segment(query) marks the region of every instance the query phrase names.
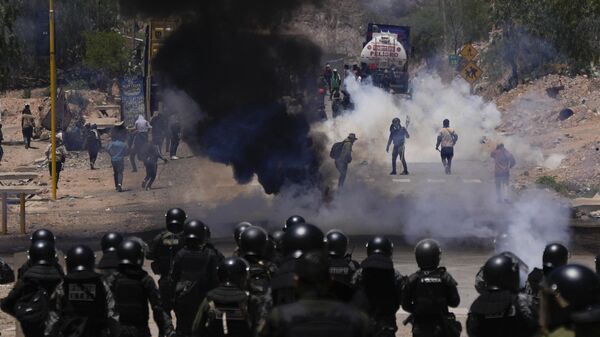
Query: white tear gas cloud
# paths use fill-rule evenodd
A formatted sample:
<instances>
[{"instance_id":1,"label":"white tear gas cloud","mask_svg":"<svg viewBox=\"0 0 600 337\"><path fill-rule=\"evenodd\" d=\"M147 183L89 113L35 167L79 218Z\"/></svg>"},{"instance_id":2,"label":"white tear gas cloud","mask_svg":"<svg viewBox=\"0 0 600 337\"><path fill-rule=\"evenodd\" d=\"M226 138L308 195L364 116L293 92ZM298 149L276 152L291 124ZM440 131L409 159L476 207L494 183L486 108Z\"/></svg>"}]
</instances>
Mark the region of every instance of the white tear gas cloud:
<instances>
[{"instance_id":1,"label":"white tear gas cloud","mask_svg":"<svg viewBox=\"0 0 600 337\"><path fill-rule=\"evenodd\" d=\"M372 86L349 81L348 88L354 100L355 110L335 119L317 123L312 126L312 132L327 134L330 144L345 138L350 131L357 133L359 140L355 143L354 162L350 165L347 186L330 200L324 201L323 193L317 189L307 190L297 186L289 187L276 196L266 196L260 189L209 209L198 210L198 215L214 227L215 236L229 236L233 225L241 220L259 221L272 230L279 228L290 214L299 214L326 230L337 227L349 233L401 235L411 244L424 237L432 237L445 242L490 242L498 233L507 232L514 237L509 248L531 266L540 265L542 248L549 242L558 241L567 242L568 209L560 207L560 201L549 197L546 192L534 190L516 196L514 205L496 203L492 168L481 161L489 159L489 151L481 143L482 139L492 140L501 139L520 161L534 159L541 164L549 159L521 139L499 135L495 130L502 117L495 105L470 94L468 86L461 81L444 84L435 75L420 75L415 84L413 100L406 101ZM391 119L398 116L404 121L407 114L411 121L409 128L411 137L407 144L409 166L416 161L439 163L439 155L434 149L437 132L444 118L449 118L460 136L456 159L476 163L459 166L464 170L487 170L490 178L478 185L416 183L409 193L400 192L397 184L390 184L388 173L390 157L385 150ZM331 159L322 163L321 172L329 181L336 177Z\"/></svg>"}]
</instances>

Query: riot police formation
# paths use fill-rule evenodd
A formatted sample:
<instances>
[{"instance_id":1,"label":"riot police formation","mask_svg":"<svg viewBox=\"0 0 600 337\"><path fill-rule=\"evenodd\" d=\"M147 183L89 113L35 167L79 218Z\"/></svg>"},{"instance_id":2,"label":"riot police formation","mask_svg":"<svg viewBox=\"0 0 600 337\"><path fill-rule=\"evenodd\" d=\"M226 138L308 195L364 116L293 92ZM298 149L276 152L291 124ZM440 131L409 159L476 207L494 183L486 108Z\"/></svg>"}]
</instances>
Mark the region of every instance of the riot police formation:
<instances>
[{"instance_id":1,"label":"riot police formation","mask_svg":"<svg viewBox=\"0 0 600 337\"><path fill-rule=\"evenodd\" d=\"M276 269L276 265L266 259L266 255L269 239L266 231L259 227L253 226L246 229L240 236L240 255L246 260L249 265L249 270L248 291L259 298L264 304L266 310L270 310L270 288L271 278Z\"/></svg>"},{"instance_id":2,"label":"riot police formation","mask_svg":"<svg viewBox=\"0 0 600 337\"><path fill-rule=\"evenodd\" d=\"M556 268L567 264L569 257L569 250L563 245L559 243L551 243L546 246L544 250L542 259L543 265L542 269L536 268L529 274L527 282L527 292L533 296L536 303L539 303L538 295L540 288L540 284L544 281L544 277L548 275Z\"/></svg>"},{"instance_id":3,"label":"riot police formation","mask_svg":"<svg viewBox=\"0 0 600 337\"><path fill-rule=\"evenodd\" d=\"M20 323L23 330L23 334L27 337L40 337L44 336L48 318L51 308L52 296L62 281L63 276L56 267L58 261L54 243L49 241L39 240L32 243L28 251L28 268L17 281L15 285L6 298L2 299L0 306L3 311L16 318Z\"/></svg>"},{"instance_id":4,"label":"riot police formation","mask_svg":"<svg viewBox=\"0 0 600 337\"><path fill-rule=\"evenodd\" d=\"M292 227L297 224L304 224L306 223L305 219L301 216L297 215L292 215L294 216L290 216L286 221L282 230L283 231L285 232L287 229Z\"/></svg>"},{"instance_id":5,"label":"riot police formation","mask_svg":"<svg viewBox=\"0 0 600 337\"><path fill-rule=\"evenodd\" d=\"M467 322L467 332L470 337L500 337L509 336L522 337L533 336L538 329L538 323L532 297L528 294L520 291L520 284L519 261L507 254L500 254L490 258L483 267L483 277L485 281L485 289L471 305Z\"/></svg>"},{"instance_id":6,"label":"riot police formation","mask_svg":"<svg viewBox=\"0 0 600 337\"><path fill-rule=\"evenodd\" d=\"M367 313L374 323L374 334L381 337L394 336L398 328L396 321L396 313L400 307L401 303L402 290L404 283L404 278L395 268L392 260L393 250L393 243L388 239L381 236L376 236L369 241L366 245L367 253L367 258L361 262L360 268L354 276L353 283L358 289L353 301L353 303Z\"/></svg>"},{"instance_id":7,"label":"riot police formation","mask_svg":"<svg viewBox=\"0 0 600 337\"><path fill-rule=\"evenodd\" d=\"M219 262L223 260L224 256L221 251L218 250L211 242L211 232L210 227L205 224L201 222L200 221L203 234L204 240L202 248L207 254L216 256ZM190 220L193 221L199 221L197 220Z\"/></svg>"},{"instance_id":8,"label":"riot police formation","mask_svg":"<svg viewBox=\"0 0 600 337\"><path fill-rule=\"evenodd\" d=\"M55 238L54 234L50 231L46 229L38 229L31 234L30 241L32 246L39 241L45 241L50 243L54 248ZM17 278L20 279L26 272L31 265L31 261L29 258L23 265L18 268L17 273ZM57 258L53 266L55 267L61 276L64 276L64 272L62 268L58 262Z\"/></svg>"},{"instance_id":9,"label":"riot police formation","mask_svg":"<svg viewBox=\"0 0 600 337\"><path fill-rule=\"evenodd\" d=\"M109 232L104 235L101 239L102 256L100 260L97 265L97 269L104 275L107 276L117 271L119 263L119 260L117 254L117 249L119 245L123 240L123 238L121 234L113 232Z\"/></svg>"},{"instance_id":10,"label":"riot police formation","mask_svg":"<svg viewBox=\"0 0 600 337\"><path fill-rule=\"evenodd\" d=\"M167 230L160 233L151 241L149 250L147 254L147 258L152 261L151 268L156 275L160 275L158 285L165 310L169 315L173 309L173 290L174 286L170 275L173 265L174 258L178 252L183 246L183 241L180 236L185 222L187 218L186 212L179 208L173 208L168 210L165 216Z\"/></svg>"},{"instance_id":11,"label":"riot police formation","mask_svg":"<svg viewBox=\"0 0 600 337\"><path fill-rule=\"evenodd\" d=\"M403 309L412 314L407 321L411 323L414 337L459 337L461 332L462 328L448 308L451 307L456 308L460 302L460 298L457 288L457 283L451 275L447 272L446 268L439 265L442 252L437 241L430 239L426 239L419 242L415 248L415 255L419 271L409 276L404 291L402 302Z\"/></svg>"},{"instance_id":12,"label":"riot police formation","mask_svg":"<svg viewBox=\"0 0 600 337\"><path fill-rule=\"evenodd\" d=\"M273 309L265 323L259 330L259 335L263 337L276 337L309 336L314 337L351 336L355 337L372 336L370 322L366 315L350 305L329 298L329 285L330 279L328 259L323 252L318 250L304 253L296 261L296 289L299 299L293 303L278 306Z\"/></svg>"},{"instance_id":13,"label":"riot police formation","mask_svg":"<svg viewBox=\"0 0 600 337\"><path fill-rule=\"evenodd\" d=\"M282 252L283 258L272 278L271 282L273 307L280 305L292 303L296 301L295 277L296 268L295 267L296 259L306 252L315 251L322 251L324 244L324 234L317 226L305 223L299 223L287 228L282 239Z\"/></svg>"},{"instance_id":14,"label":"riot police formation","mask_svg":"<svg viewBox=\"0 0 600 337\"><path fill-rule=\"evenodd\" d=\"M117 250L119 262L118 272L109 277L107 281L115 299L115 306L119 318L121 337L151 337L148 324L149 314L149 305L152 309L154 320L159 328L160 336L171 337L175 335L170 317L164 309L159 291L153 279L147 272L143 270L144 256L143 248L138 242L131 240L125 240L119 246Z\"/></svg>"},{"instance_id":15,"label":"riot police formation","mask_svg":"<svg viewBox=\"0 0 600 337\"><path fill-rule=\"evenodd\" d=\"M184 248L179 251L174 259L171 273L171 277L174 285L174 308L177 320L176 330L178 337L191 336L191 332L192 326L198 306L204 299L208 291L214 288L218 285L218 281L216 272L219 261L216 255L210 254L203 250L202 246L206 239L205 237L204 224L199 221L190 221L185 224L183 232Z\"/></svg>"},{"instance_id":16,"label":"riot police formation","mask_svg":"<svg viewBox=\"0 0 600 337\"><path fill-rule=\"evenodd\" d=\"M352 260L352 256L347 252L349 243L347 236L342 231L333 229L327 232L325 239L326 249L330 267L329 271L332 279L331 290L333 295L340 300L347 302L351 300L354 294L354 288L352 282L354 275L360 266L356 261Z\"/></svg>"},{"instance_id":17,"label":"riot police formation","mask_svg":"<svg viewBox=\"0 0 600 337\"><path fill-rule=\"evenodd\" d=\"M236 247L233 253L233 256L240 256L240 238L242 233L248 228L252 226L251 222L246 221L245 221L238 223L235 227L233 232L233 236Z\"/></svg>"},{"instance_id":18,"label":"riot police formation","mask_svg":"<svg viewBox=\"0 0 600 337\"><path fill-rule=\"evenodd\" d=\"M94 271L95 265L95 254L89 247L79 245L71 248L67 253L66 257L67 273L61 286L57 288L53 311L50 315L48 330L51 336L56 336L119 337L119 319L115 309L115 302L112 294L102 275Z\"/></svg>"},{"instance_id":19,"label":"riot police formation","mask_svg":"<svg viewBox=\"0 0 600 337\"><path fill-rule=\"evenodd\" d=\"M251 337L257 329L259 322L261 307L259 303L246 289L249 279L250 265L243 258L231 257L223 260L218 267L219 286L208 292L197 312L192 328L194 336L207 336L216 337L220 336L241 337Z\"/></svg>"},{"instance_id":20,"label":"riot police formation","mask_svg":"<svg viewBox=\"0 0 600 337\"><path fill-rule=\"evenodd\" d=\"M541 298L540 321L544 332L550 337L574 336L579 337L590 337L600 335L600 278L592 270L580 265L572 264L558 267L545 277L541 287Z\"/></svg>"}]
</instances>

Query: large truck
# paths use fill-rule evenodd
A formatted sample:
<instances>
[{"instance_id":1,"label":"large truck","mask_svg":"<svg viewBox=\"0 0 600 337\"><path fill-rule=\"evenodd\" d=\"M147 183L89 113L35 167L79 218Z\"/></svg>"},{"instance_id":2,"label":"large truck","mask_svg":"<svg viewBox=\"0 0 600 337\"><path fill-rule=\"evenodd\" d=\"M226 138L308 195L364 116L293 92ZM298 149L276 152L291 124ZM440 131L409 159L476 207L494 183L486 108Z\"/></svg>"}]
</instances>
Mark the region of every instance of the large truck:
<instances>
[{"instance_id":1,"label":"large truck","mask_svg":"<svg viewBox=\"0 0 600 337\"><path fill-rule=\"evenodd\" d=\"M409 83L408 62L410 55L410 27L406 26L399 26L384 24L369 23L366 35L366 39L360 56L361 70L364 78L370 76L374 85L396 93L409 93Z\"/></svg>"}]
</instances>

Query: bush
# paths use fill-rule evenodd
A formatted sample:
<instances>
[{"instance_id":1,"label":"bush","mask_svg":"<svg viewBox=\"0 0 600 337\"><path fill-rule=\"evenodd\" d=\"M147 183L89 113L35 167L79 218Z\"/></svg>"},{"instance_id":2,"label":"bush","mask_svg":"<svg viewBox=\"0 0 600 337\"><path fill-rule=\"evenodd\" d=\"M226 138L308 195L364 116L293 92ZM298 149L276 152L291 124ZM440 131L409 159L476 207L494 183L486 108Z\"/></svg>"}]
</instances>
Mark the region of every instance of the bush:
<instances>
[{"instance_id":1,"label":"bush","mask_svg":"<svg viewBox=\"0 0 600 337\"><path fill-rule=\"evenodd\" d=\"M84 32L85 42L85 49L84 64L89 67L95 70L108 72L112 75L118 75L123 72L127 64L128 56L126 51L124 38L119 34L115 32Z\"/></svg>"},{"instance_id":2,"label":"bush","mask_svg":"<svg viewBox=\"0 0 600 337\"><path fill-rule=\"evenodd\" d=\"M558 182L555 177L549 176L541 176L536 180L536 184L543 187L549 188L553 190L562 195L568 196L573 193L568 183L562 182Z\"/></svg>"},{"instance_id":3,"label":"bush","mask_svg":"<svg viewBox=\"0 0 600 337\"><path fill-rule=\"evenodd\" d=\"M27 88L23 90L22 98L25 99L30 99L32 95L32 90L29 88Z\"/></svg>"}]
</instances>

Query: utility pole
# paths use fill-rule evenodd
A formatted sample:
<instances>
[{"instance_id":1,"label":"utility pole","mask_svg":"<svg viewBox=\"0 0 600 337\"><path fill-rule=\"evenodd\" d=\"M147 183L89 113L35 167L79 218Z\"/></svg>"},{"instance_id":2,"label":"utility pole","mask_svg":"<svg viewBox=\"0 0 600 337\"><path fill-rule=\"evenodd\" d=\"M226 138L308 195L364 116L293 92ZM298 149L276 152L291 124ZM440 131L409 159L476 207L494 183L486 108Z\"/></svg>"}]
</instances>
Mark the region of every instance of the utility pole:
<instances>
[{"instance_id":1,"label":"utility pole","mask_svg":"<svg viewBox=\"0 0 600 337\"><path fill-rule=\"evenodd\" d=\"M57 182L56 143L56 99L57 95L56 82L55 46L55 29L54 25L55 21L54 4L54 0L49 0L49 26L50 48L50 90L51 112L51 161L52 183L52 199L57 200L57 192L56 188Z\"/></svg>"}]
</instances>

